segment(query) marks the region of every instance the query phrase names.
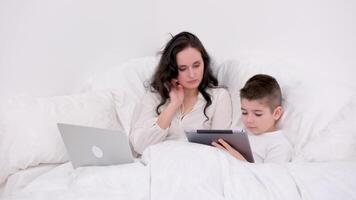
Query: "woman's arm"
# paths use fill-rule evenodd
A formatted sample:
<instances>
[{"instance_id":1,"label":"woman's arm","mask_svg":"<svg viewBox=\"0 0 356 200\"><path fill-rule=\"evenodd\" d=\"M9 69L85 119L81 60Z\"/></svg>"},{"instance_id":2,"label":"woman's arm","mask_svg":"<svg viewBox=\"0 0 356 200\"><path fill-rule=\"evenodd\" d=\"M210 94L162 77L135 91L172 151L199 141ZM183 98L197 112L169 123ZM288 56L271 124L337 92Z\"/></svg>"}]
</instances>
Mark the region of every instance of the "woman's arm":
<instances>
[{"instance_id":1,"label":"woman's arm","mask_svg":"<svg viewBox=\"0 0 356 200\"><path fill-rule=\"evenodd\" d=\"M137 153L142 154L145 149L150 145L152 145L164 141L168 134L168 129L179 107L183 101L184 97L184 92L182 86L176 86L171 88L170 95L170 99L168 104L157 117L156 108L160 102L158 94L150 92L147 93L135 110L134 116L133 116L131 129L130 134L130 140L132 145L134 149Z\"/></svg>"},{"instance_id":2,"label":"woman's arm","mask_svg":"<svg viewBox=\"0 0 356 200\"><path fill-rule=\"evenodd\" d=\"M168 133L168 128L162 129L157 123L158 117L156 113L156 107L159 102L159 100L154 93L148 92L138 105L136 105L132 120L131 128L129 136L130 137L130 141L136 153L142 154L146 147L150 145L155 144L165 139Z\"/></svg>"}]
</instances>

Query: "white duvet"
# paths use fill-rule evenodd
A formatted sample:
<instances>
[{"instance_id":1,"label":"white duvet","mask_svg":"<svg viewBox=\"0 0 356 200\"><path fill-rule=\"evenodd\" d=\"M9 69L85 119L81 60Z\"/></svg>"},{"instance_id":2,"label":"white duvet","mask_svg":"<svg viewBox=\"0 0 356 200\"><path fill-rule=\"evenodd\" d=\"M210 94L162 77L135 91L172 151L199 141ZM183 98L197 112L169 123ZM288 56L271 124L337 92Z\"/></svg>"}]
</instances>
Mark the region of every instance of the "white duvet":
<instances>
[{"instance_id":1,"label":"white duvet","mask_svg":"<svg viewBox=\"0 0 356 200\"><path fill-rule=\"evenodd\" d=\"M145 151L141 162L117 166L99 167L87 167L74 170L70 163L63 164L38 177L23 189L10 194L5 194L2 199L155 199L210 199L214 200L221 199L306 199L356 199L356 161L340 162L310 163L266 164L252 164L238 161L224 152L212 147L182 142L175 142L171 141L155 145Z\"/></svg>"}]
</instances>

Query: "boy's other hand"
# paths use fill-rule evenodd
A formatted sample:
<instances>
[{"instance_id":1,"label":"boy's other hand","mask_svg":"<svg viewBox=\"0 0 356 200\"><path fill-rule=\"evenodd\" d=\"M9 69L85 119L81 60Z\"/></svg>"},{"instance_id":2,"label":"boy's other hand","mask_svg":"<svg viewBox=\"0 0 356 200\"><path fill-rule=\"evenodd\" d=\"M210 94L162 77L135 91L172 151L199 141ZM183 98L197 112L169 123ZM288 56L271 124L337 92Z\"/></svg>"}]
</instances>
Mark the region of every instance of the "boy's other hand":
<instances>
[{"instance_id":1,"label":"boy's other hand","mask_svg":"<svg viewBox=\"0 0 356 200\"><path fill-rule=\"evenodd\" d=\"M240 160L245 161L247 160L242 156L240 152L239 152L222 139L220 139L219 138L218 143L214 141L213 143L212 141L212 145L218 148L226 151L234 157Z\"/></svg>"}]
</instances>

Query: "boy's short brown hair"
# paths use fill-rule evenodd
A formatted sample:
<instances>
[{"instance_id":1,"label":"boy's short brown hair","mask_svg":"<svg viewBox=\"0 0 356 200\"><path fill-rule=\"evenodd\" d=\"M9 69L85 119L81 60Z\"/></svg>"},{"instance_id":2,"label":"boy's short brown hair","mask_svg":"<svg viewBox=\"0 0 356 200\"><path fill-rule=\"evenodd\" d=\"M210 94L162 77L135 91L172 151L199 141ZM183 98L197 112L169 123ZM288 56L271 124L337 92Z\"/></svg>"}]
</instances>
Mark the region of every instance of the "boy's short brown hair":
<instances>
[{"instance_id":1,"label":"boy's short brown hair","mask_svg":"<svg viewBox=\"0 0 356 200\"><path fill-rule=\"evenodd\" d=\"M257 74L252 77L246 82L244 86L240 91L240 98L242 99L253 100L266 100L266 103L270 108L272 112L276 107L281 106L282 100L282 96L280 87L276 79L271 76L264 74Z\"/></svg>"}]
</instances>

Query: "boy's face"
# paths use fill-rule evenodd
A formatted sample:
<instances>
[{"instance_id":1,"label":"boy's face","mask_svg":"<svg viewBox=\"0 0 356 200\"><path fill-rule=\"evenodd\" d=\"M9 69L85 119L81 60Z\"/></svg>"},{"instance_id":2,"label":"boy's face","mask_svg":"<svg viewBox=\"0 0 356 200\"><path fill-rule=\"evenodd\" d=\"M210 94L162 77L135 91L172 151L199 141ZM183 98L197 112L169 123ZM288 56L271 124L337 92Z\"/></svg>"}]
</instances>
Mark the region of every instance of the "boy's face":
<instances>
[{"instance_id":1,"label":"boy's face","mask_svg":"<svg viewBox=\"0 0 356 200\"><path fill-rule=\"evenodd\" d=\"M270 107L265 103L266 101L262 99L263 100L248 100L243 98L242 100L241 98L241 108L242 120L245 127L249 132L254 134L256 135L268 132L276 131L276 124L277 120L281 117L283 111L281 106L279 106L272 111Z\"/></svg>"}]
</instances>

